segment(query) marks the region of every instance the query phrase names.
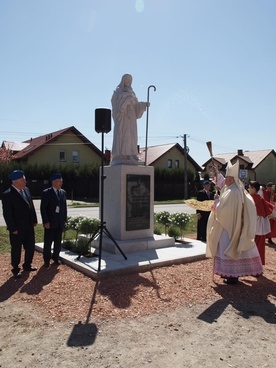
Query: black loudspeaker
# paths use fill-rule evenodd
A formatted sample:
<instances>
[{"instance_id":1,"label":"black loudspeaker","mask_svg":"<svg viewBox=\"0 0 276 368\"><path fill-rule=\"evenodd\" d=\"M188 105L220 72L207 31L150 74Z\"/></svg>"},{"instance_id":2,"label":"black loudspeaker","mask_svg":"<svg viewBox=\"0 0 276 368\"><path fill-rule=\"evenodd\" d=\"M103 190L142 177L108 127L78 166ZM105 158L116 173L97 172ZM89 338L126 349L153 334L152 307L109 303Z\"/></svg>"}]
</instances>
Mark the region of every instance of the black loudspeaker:
<instances>
[{"instance_id":1,"label":"black loudspeaker","mask_svg":"<svg viewBox=\"0 0 276 368\"><path fill-rule=\"evenodd\" d=\"M111 111L110 109L102 108L97 108L99 109L95 109L95 131L98 133L107 133L111 131Z\"/></svg>"}]
</instances>

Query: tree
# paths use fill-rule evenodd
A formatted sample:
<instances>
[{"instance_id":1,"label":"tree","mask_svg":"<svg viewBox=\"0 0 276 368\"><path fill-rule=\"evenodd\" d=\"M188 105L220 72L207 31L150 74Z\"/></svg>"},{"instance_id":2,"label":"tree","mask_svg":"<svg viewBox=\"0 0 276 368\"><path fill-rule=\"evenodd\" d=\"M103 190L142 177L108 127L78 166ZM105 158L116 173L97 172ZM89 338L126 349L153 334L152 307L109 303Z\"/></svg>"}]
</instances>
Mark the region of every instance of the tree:
<instances>
[{"instance_id":1,"label":"tree","mask_svg":"<svg viewBox=\"0 0 276 368\"><path fill-rule=\"evenodd\" d=\"M2 148L0 148L0 162L5 163L7 163L11 161L12 153L13 152L9 149L7 149L4 147Z\"/></svg>"}]
</instances>

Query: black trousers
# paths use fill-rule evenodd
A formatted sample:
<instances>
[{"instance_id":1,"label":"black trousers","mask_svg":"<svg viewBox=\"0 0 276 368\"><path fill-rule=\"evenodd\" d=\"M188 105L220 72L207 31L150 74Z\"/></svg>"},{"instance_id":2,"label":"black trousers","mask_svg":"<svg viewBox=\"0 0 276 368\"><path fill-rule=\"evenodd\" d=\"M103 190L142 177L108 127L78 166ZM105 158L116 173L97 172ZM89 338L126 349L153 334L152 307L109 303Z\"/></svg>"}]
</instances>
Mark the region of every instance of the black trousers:
<instances>
[{"instance_id":1,"label":"black trousers","mask_svg":"<svg viewBox=\"0 0 276 368\"><path fill-rule=\"evenodd\" d=\"M201 212L201 217L202 218L198 219L197 226L197 240L206 241L206 234L207 224L210 213L211 212L203 212L202 214Z\"/></svg>"},{"instance_id":2,"label":"black trousers","mask_svg":"<svg viewBox=\"0 0 276 368\"><path fill-rule=\"evenodd\" d=\"M56 262L59 260L59 256L61 248L61 244L63 228L59 227L58 228L50 229L44 229L44 239L43 258L45 263L49 264L51 258ZM51 257L51 252L51 251L52 243L54 243L53 248L53 253Z\"/></svg>"},{"instance_id":3,"label":"black trousers","mask_svg":"<svg viewBox=\"0 0 276 368\"><path fill-rule=\"evenodd\" d=\"M18 234L14 234L10 232L11 256L11 264L13 268L12 271L14 273L19 273L19 266L21 259L22 244L25 251L24 259L23 268L28 268L31 266L35 249L35 237L34 228L31 224L21 229L18 230Z\"/></svg>"}]
</instances>

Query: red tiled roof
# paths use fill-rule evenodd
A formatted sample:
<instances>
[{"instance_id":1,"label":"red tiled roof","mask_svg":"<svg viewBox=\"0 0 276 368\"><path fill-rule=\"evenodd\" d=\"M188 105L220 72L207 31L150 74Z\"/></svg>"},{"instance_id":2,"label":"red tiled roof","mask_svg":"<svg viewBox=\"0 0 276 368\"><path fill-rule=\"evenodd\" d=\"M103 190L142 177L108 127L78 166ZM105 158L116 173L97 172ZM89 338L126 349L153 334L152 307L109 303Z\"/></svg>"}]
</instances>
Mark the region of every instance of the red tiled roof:
<instances>
[{"instance_id":1,"label":"red tiled roof","mask_svg":"<svg viewBox=\"0 0 276 368\"><path fill-rule=\"evenodd\" d=\"M43 146L46 145L55 144L55 143L59 137L71 131L73 133L80 138L83 143L86 144L94 151L100 156L102 155L101 151L81 133L73 126L54 132L24 141L23 143L28 143L28 145L20 151L14 155L13 155L12 159L15 160L25 158L37 151Z\"/></svg>"}]
</instances>

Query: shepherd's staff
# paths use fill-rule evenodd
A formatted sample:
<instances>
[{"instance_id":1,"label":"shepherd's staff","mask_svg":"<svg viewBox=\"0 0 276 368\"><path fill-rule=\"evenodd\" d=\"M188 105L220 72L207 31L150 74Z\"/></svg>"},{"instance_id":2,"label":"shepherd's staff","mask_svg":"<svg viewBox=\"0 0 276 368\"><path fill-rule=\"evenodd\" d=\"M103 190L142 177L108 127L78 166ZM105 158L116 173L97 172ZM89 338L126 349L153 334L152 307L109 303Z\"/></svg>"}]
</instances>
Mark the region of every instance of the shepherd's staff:
<instances>
[{"instance_id":1,"label":"shepherd's staff","mask_svg":"<svg viewBox=\"0 0 276 368\"><path fill-rule=\"evenodd\" d=\"M216 194L218 190L217 183L217 171L214 167L214 161L212 147L212 143L213 142L209 141L207 142L206 143L207 147L209 151L212 162L213 169L214 171L215 169L216 179L216 187L215 185L216 192ZM215 274L214 270L215 264L215 260L213 260L213 264L212 277L213 282L215 282Z\"/></svg>"},{"instance_id":2,"label":"shepherd's staff","mask_svg":"<svg viewBox=\"0 0 276 368\"><path fill-rule=\"evenodd\" d=\"M147 93L147 107L146 124L146 135L145 152L145 166L147 166L147 152L148 136L148 124L149 108L149 92L150 88L153 88L155 92L156 91L156 87L154 85L150 85L148 88Z\"/></svg>"},{"instance_id":3,"label":"shepherd's staff","mask_svg":"<svg viewBox=\"0 0 276 368\"><path fill-rule=\"evenodd\" d=\"M217 170L215 168L215 164L213 154L212 147L212 143L213 142L210 141L206 142L207 147L209 151L212 162L213 170L216 175L216 183L215 188L217 194L218 192L218 188L217 183L218 185L218 179Z\"/></svg>"}]
</instances>

